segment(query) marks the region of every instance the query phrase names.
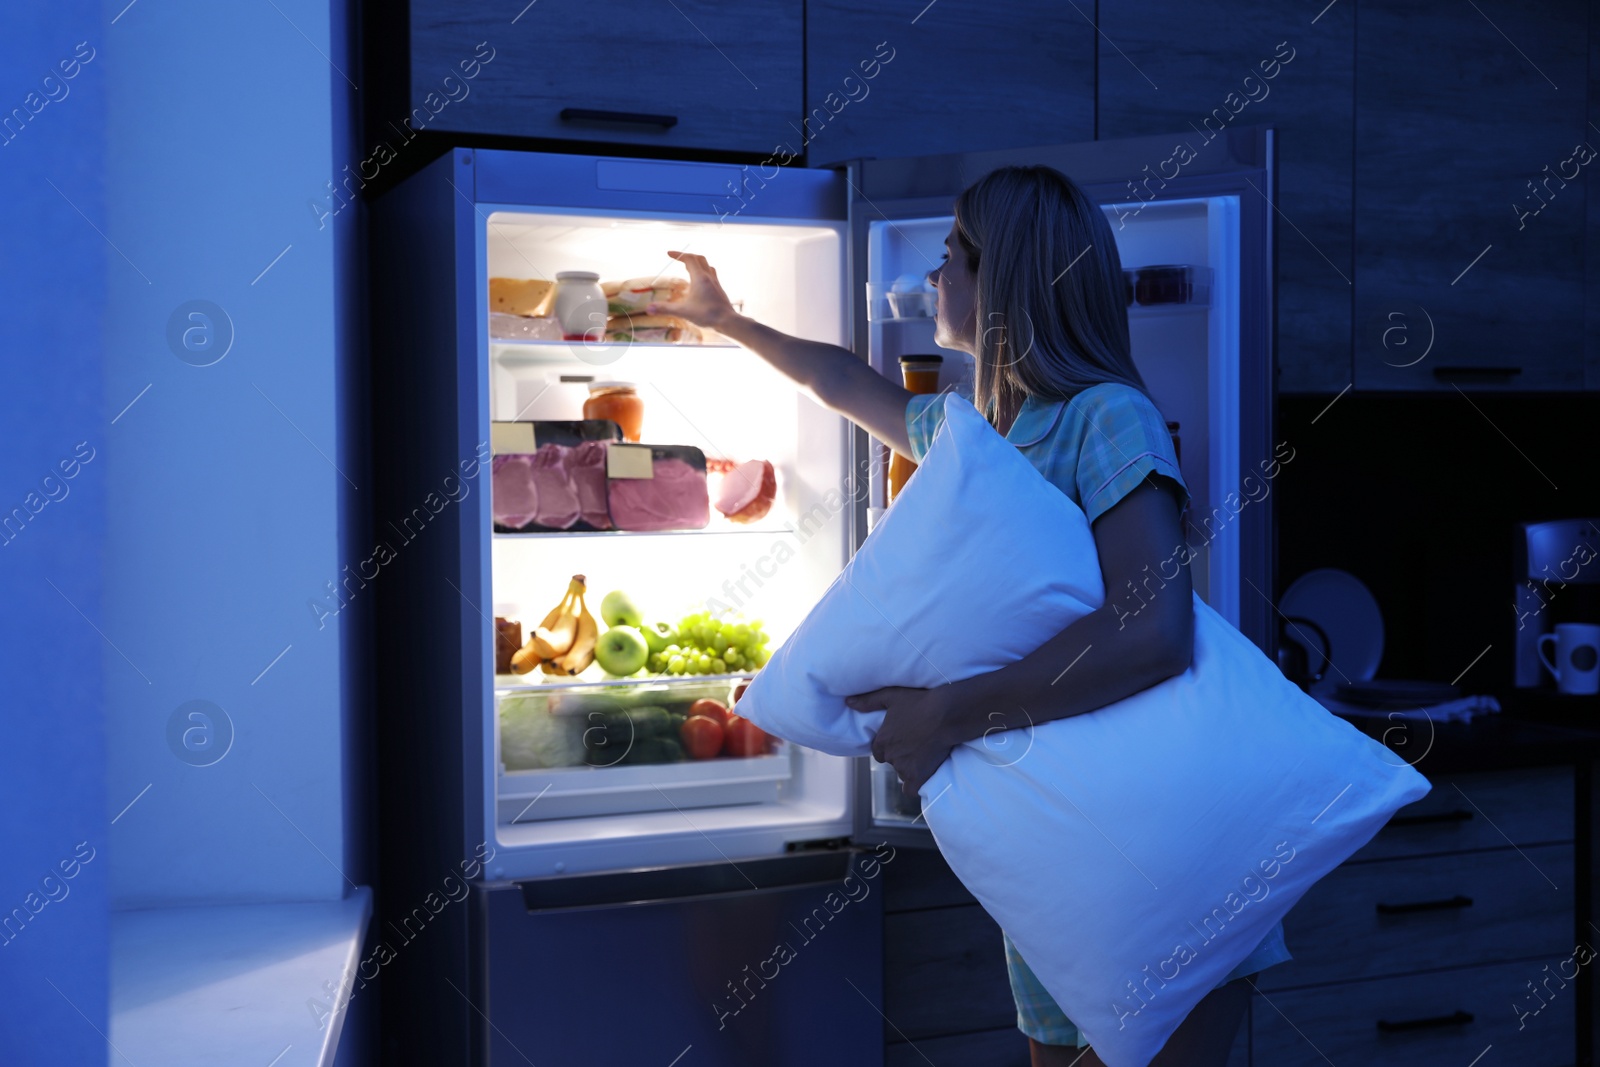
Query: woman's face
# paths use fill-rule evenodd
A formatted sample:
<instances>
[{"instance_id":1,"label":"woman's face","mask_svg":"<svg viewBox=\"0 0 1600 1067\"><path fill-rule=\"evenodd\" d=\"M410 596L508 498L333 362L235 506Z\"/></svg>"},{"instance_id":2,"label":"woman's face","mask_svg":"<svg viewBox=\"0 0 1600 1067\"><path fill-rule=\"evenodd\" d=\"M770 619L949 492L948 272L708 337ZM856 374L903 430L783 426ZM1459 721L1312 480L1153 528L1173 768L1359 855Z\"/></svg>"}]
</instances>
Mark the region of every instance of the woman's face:
<instances>
[{"instance_id":1,"label":"woman's face","mask_svg":"<svg viewBox=\"0 0 1600 1067\"><path fill-rule=\"evenodd\" d=\"M960 243L953 223L945 242L945 257L941 265L928 272L928 278L937 291L937 315L934 341L938 346L975 355L974 294L977 275L968 267L967 256Z\"/></svg>"}]
</instances>

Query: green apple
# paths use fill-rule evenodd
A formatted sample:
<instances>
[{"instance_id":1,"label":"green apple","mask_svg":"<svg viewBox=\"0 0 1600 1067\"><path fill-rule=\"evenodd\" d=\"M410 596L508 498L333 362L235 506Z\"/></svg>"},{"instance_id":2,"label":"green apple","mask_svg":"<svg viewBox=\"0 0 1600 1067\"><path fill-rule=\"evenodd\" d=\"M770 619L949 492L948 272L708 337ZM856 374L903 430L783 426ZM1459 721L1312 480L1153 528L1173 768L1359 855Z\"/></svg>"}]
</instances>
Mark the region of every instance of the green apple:
<instances>
[{"instance_id":1,"label":"green apple","mask_svg":"<svg viewBox=\"0 0 1600 1067\"><path fill-rule=\"evenodd\" d=\"M604 671L617 676L632 676L645 665L649 655L649 649L644 638L636 628L623 625L610 628L598 638L594 652L596 660Z\"/></svg>"},{"instance_id":2,"label":"green apple","mask_svg":"<svg viewBox=\"0 0 1600 1067\"><path fill-rule=\"evenodd\" d=\"M600 615L607 626L614 627L618 626L639 627L642 622L642 615L627 595L618 589L605 594L600 606Z\"/></svg>"},{"instance_id":3,"label":"green apple","mask_svg":"<svg viewBox=\"0 0 1600 1067\"><path fill-rule=\"evenodd\" d=\"M656 622L644 625L639 628L651 652L656 653L664 652L676 638L676 631L668 623Z\"/></svg>"}]
</instances>

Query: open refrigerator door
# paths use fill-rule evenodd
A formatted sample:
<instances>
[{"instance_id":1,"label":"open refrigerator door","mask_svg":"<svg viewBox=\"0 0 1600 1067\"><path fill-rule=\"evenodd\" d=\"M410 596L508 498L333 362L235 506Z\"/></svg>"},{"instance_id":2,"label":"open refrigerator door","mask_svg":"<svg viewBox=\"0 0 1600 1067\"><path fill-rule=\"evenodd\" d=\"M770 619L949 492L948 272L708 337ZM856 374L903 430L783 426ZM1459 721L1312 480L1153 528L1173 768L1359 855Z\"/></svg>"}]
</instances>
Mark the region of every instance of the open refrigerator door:
<instances>
[{"instance_id":1,"label":"open refrigerator door","mask_svg":"<svg viewBox=\"0 0 1600 1067\"><path fill-rule=\"evenodd\" d=\"M1240 521L1244 508L1264 498L1263 477L1246 478L1264 459L1262 412L1250 406L1267 385L1270 360L1265 327L1270 315L1270 264L1260 202L1241 208L1241 196L1261 200L1240 178L1203 176L1171 183L1158 195L1132 182L1105 179L1139 172L1142 143L1103 142L1098 145L1043 151L884 161L867 164L852 208L854 249L864 260L865 314L857 319L857 344L877 371L899 380L902 362L925 366L938 359L938 389L972 393L974 358L935 344L936 297L921 279L940 263L954 219L949 207L960 188L995 165L1046 161L1074 177L1100 206L1113 232L1125 278L1131 355L1173 437L1191 502L1183 518L1194 590L1217 612L1240 628L1252 627L1249 583L1268 589L1269 559L1260 551L1266 510L1258 506ZM905 796L891 767L868 762L858 774L856 839L928 844L919 798ZM891 504L887 475L872 482L867 511L869 524ZM871 441L874 470L886 471L891 453L881 442ZM949 197L933 197L929 186L947 171L951 177ZM1029 739L995 738L995 745L1013 744L1021 759Z\"/></svg>"},{"instance_id":2,"label":"open refrigerator door","mask_svg":"<svg viewBox=\"0 0 1600 1067\"><path fill-rule=\"evenodd\" d=\"M497 653L486 731L493 819L509 876L701 860L708 844L730 855L780 851L789 840L846 836L850 830L848 762L767 737L731 712L739 688L796 627L846 563L850 549L851 439L847 425L754 355L714 333L666 316L642 317L645 303L679 295L688 274L667 249L704 254L743 313L784 332L840 345L845 339L844 228L842 221L709 217L657 211L480 204L479 308L488 390L482 418L494 451L491 513L485 522Z\"/></svg>"}]
</instances>

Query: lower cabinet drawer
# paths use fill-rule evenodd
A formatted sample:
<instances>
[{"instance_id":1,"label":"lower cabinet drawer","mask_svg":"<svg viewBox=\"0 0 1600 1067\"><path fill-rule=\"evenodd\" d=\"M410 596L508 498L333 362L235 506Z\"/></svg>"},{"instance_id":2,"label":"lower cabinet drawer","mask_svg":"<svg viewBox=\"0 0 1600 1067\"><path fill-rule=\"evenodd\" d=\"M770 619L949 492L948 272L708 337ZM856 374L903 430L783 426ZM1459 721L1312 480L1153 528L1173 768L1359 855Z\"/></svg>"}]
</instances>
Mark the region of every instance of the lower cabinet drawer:
<instances>
[{"instance_id":1,"label":"lower cabinet drawer","mask_svg":"<svg viewBox=\"0 0 1600 1067\"><path fill-rule=\"evenodd\" d=\"M1328 1063L1369 1067L1471 1067L1492 1046L1480 1066L1513 1064L1517 1067L1563 1067L1575 1061L1575 985L1556 976L1567 952L1547 959L1452 970L1256 996L1252 1014L1252 1062L1271 1067L1325 1067ZM1542 999L1531 993L1529 982L1542 989Z\"/></svg>"},{"instance_id":2,"label":"lower cabinet drawer","mask_svg":"<svg viewBox=\"0 0 1600 1067\"><path fill-rule=\"evenodd\" d=\"M1522 958L1569 947L1574 925L1573 846L1556 845L1521 849L1510 848L1340 866L1311 888L1284 919L1286 945L1295 960L1263 970L1257 981L1258 988L1269 990Z\"/></svg>"},{"instance_id":3,"label":"lower cabinet drawer","mask_svg":"<svg viewBox=\"0 0 1600 1067\"><path fill-rule=\"evenodd\" d=\"M1016 1010L1008 979L1000 928L980 905L974 904L886 915L884 921L884 1040L922 1043L922 1039L1015 1027Z\"/></svg>"},{"instance_id":4,"label":"lower cabinet drawer","mask_svg":"<svg viewBox=\"0 0 1600 1067\"><path fill-rule=\"evenodd\" d=\"M1574 774L1571 767L1540 767L1450 775L1439 778L1426 796L1398 810L1381 830L1350 858L1353 862L1429 853L1564 842L1574 840ZM1416 740L1420 746L1429 742L1425 735Z\"/></svg>"}]
</instances>

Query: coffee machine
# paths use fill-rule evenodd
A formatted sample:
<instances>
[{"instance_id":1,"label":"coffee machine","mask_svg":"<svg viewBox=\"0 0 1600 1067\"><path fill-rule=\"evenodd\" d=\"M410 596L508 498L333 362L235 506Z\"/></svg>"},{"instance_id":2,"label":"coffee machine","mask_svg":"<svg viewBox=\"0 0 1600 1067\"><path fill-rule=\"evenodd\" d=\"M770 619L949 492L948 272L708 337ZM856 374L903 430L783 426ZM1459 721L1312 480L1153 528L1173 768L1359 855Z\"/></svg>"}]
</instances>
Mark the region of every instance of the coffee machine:
<instances>
[{"instance_id":1,"label":"coffee machine","mask_svg":"<svg viewBox=\"0 0 1600 1067\"><path fill-rule=\"evenodd\" d=\"M1514 551L1514 686L1519 689L1554 689L1553 680L1540 661L1538 639L1560 621L1600 621L1600 518L1576 518L1519 524L1516 529Z\"/></svg>"}]
</instances>

